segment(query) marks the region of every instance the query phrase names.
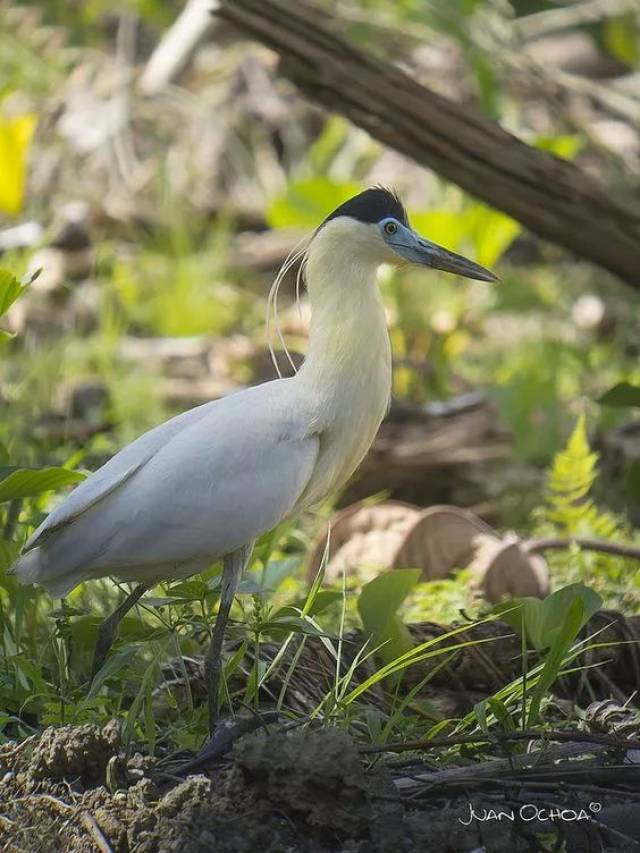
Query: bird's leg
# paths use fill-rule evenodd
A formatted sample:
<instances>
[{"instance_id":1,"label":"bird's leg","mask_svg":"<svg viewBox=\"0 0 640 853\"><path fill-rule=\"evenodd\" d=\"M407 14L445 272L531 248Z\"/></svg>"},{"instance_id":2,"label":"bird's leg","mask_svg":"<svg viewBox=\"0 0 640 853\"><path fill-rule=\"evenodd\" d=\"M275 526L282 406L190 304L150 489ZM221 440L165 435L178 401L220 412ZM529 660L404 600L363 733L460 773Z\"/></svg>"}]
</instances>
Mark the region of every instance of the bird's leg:
<instances>
[{"instance_id":1,"label":"bird's leg","mask_svg":"<svg viewBox=\"0 0 640 853\"><path fill-rule=\"evenodd\" d=\"M236 590L243 571L248 562L253 545L242 546L242 547L224 557L221 592L218 612L209 647L205 659L205 676L208 695L209 721L210 735L214 732L218 718L218 693L222 663L222 650L225 629Z\"/></svg>"},{"instance_id":2,"label":"bird's leg","mask_svg":"<svg viewBox=\"0 0 640 853\"><path fill-rule=\"evenodd\" d=\"M114 612L101 623L98 632L94 654L92 669L92 680L103 665L108 652L116 638L120 622L127 613L138 601L148 588L144 583L137 585L122 603L118 606Z\"/></svg>"}]
</instances>

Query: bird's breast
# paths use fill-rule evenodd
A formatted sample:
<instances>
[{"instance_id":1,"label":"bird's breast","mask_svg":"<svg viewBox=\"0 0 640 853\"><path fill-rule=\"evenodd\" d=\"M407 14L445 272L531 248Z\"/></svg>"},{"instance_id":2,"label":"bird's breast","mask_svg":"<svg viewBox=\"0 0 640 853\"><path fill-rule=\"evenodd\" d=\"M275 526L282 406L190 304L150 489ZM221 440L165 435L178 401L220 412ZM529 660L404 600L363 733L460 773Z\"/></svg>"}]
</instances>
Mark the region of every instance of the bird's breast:
<instances>
[{"instance_id":1,"label":"bird's breast","mask_svg":"<svg viewBox=\"0 0 640 853\"><path fill-rule=\"evenodd\" d=\"M327 385L318 396L316 419L320 441L320 450L312 477L301 499L302 506L309 506L322 500L329 494L343 486L365 457L374 440L380 425L388 409L391 387L391 358L388 340L374 352L375 357L357 365L335 377L327 378Z\"/></svg>"}]
</instances>

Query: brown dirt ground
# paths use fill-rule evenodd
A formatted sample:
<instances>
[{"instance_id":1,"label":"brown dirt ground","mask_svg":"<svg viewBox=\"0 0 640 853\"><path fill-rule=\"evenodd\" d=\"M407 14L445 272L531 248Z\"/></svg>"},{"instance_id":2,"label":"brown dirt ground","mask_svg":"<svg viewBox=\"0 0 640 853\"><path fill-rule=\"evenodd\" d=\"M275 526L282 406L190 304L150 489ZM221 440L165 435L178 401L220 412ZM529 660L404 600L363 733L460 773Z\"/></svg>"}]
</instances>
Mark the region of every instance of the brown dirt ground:
<instances>
[{"instance_id":1,"label":"brown dirt ground","mask_svg":"<svg viewBox=\"0 0 640 853\"><path fill-rule=\"evenodd\" d=\"M418 853L457 853L481 849L494 853L513 853L534 849L510 827L494 828L489 844L481 826L464 827L457 818L468 813L461 802L439 802L435 807L408 809L398 801L390 778L383 768L365 770L351 736L338 729L300 729L268 735L261 731L240 738L229 757L206 774L189 775L184 781L161 770L161 763L139 754L127 759L122 748L117 725L110 724L102 729L91 725L47 729L39 739L31 738L19 745L7 744L0 748L0 849L9 853L55 853L59 851L115 853L206 853Z\"/></svg>"}]
</instances>

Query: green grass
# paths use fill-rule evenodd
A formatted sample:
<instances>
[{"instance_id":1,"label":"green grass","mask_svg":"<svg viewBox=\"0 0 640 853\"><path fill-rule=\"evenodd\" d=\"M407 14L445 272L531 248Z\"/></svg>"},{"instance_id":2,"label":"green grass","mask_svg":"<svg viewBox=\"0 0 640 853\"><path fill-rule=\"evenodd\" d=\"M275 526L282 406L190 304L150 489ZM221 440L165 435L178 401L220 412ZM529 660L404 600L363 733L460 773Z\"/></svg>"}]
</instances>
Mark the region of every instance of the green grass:
<instances>
[{"instance_id":1,"label":"green grass","mask_svg":"<svg viewBox=\"0 0 640 853\"><path fill-rule=\"evenodd\" d=\"M464 571L450 580L416 584L417 574L398 572L382 575L359 589L352 584L323 589L324 562L309 592L301 579L305 546L294 526L288 525L260 541L232 613L238 652L228 660L221 699L237 711L248 704L258 707L280 660L289 661L277 705L282 707L286 686L298 679L306 637L319 638L336 664L333 684L310 714L327 724L347 726L362 739L378 744L397 739L435 736L444 732L472 732L492 726L501 728L542 726L552 683L569 671L578 652L598 647L596 636L576 642L577 632L593 609L593 594L588 592L591 611L582 611L585 592L568 588L562 604L554 609L551 597L535 607L546 607L544 638L553 639L541 662L487 699L462 720L445 719L420 699L420 691L455 652L471 645L457 636L475 623L465 622L439 637L414 646L403 627L406 618L445 620L449 600L472 607ZM109 579L82 584L57 606L42 590L19 587L5 570L16 550L6 542L0 581L0 731L3 738L22 738L49 725L90 722L103 724L114 716L123 719L125 739L147 749L196 748L206 735L205 703L168 701L173 712L156 720L153 691L160 681L161 663L200 655L211 633L219 590L220 566L187 581L160 586L145 595L136 611L124 618L117 641L99 675L91 682L90 669L98 624L123 595ZM4 505L4 530L18 517L11 539L18 542L40 517L46 500L38 495L24 498L19 516L12 512L15 502ZM576 496L570 478L558 486L565 456L561 455L550 475L554 512L571 515ZM401 679L407 668L428 660L436 667L407 694ZM349 648L346 630L364 624L364 636L372 635L362 648ZM566 451L588 460L588 445L581 444L580 424ZM369 701L381 687L395 697L387 713ZM279 649L268 665L260 655L265 642ZM576 557L568 552L563 557L568 577ZM507 614L515 628L519 625L515 601ZM346 652L351 662L343 673L338 663ZM240 677L236 667L249 661L250 670ZM485 606L479 621L496 618ZM592 571L591 580L599 586L599 570ZM562 584L561 566L556 566L558 585ZM558 494L569 494L565 506ZM530 643L523 633L523 649Z\"/></svg>"}]
</instances>

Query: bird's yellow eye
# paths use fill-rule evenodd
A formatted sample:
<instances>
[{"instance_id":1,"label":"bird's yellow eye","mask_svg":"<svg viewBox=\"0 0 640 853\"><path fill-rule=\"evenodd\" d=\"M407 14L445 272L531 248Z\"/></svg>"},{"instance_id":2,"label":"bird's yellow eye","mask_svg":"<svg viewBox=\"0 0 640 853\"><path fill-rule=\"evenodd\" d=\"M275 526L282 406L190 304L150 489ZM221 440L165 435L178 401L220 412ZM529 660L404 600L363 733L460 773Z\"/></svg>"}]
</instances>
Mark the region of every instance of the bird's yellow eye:
<instances>
[{"instance_id":1,"label":"bird's yellow eye","mask_svg":"<svg viewBox=\"0 0 640 853\"><path fill-rule=\"evenodd\" d=\"M384 229L386 233L391 235L397 232L397 225L393 222L389 222L385 224Z\"/></svg>"}]
</instances>

